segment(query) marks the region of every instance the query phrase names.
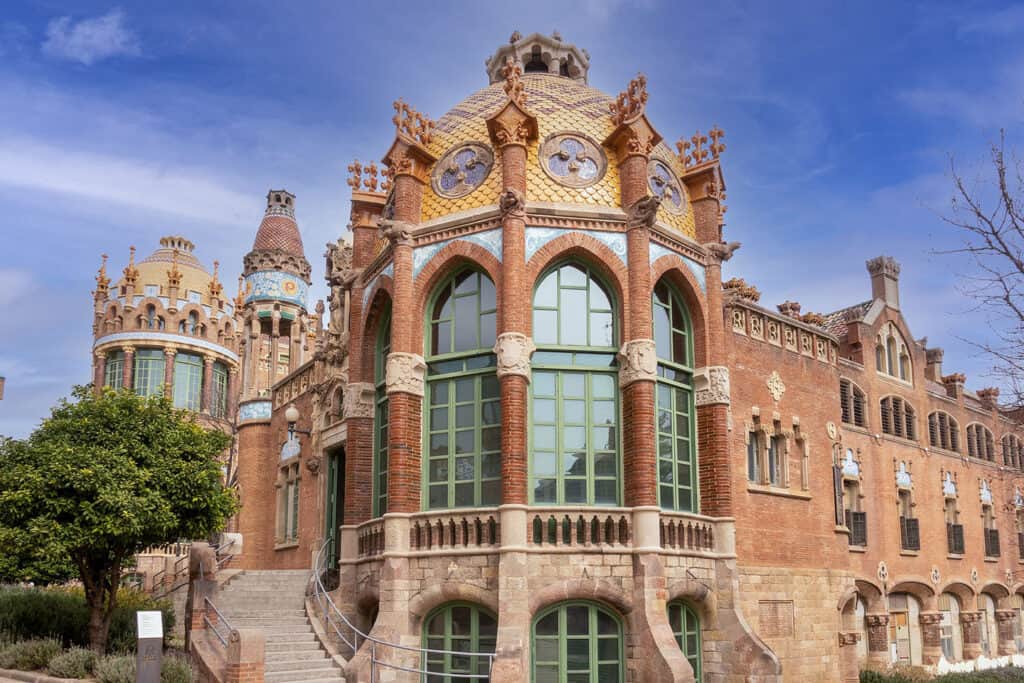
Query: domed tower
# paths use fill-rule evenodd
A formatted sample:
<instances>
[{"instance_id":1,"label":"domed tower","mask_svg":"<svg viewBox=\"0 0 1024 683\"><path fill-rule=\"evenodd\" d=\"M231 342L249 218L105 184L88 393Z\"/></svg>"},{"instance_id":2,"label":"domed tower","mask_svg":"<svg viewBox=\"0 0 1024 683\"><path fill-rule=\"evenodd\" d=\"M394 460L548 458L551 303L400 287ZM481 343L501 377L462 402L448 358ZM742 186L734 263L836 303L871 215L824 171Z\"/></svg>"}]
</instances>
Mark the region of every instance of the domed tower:
<instances>
[{"instance_id":1,"label":"domed tower","mask_svg":"<svg viewBox=\"0 0 1024 683\"><path fill-rule=\"evenodd\" d=\"M722 244L721 130L696 135L671 149L646 116L647 80L639 75L615 98L587 86L590 55L560 37L516 34L485 63L489 85L470 95L436 122L399 99L394 106L395 139L385 154L385 193L353 176L349 375L342 416L347 436L337 604L350 621L384 642L425 643L432 652L389 655L391 666L424 667L437 674L488 672L494 681L557 680L653 680L692 681L700 666L698 614L711 614L714 602L665 604L664 587L699 576L703 586L723 586L716 619L745 628L733 609L735 577L723 559L731 554L732 527L729 515L728 478L715 479L715 468L727 466L728 383L722 347L720 266L734 248ZM721 666L721 676L774 674L769 658L764 669L745 661ZM360 651L349 666L359 672L375 665ZM764 653L751 641L755 659Z\"/></svg>"},{"instance_id":2,"label":"domed tower","mask_svg":"<svg viewBox=\"0 0 1024 683\"><path fill-rule=\"evenodd\" d=\"M130 248L129 260L120 279L112 283L106 272L107 256L103 255L94 293L94 313L93 378L95 387L131 388L143 395L164 394L173 399L175 406L195 411L215 426L229 431L237 404L239 358L234 303L225 298L216 261L212 273L205 268L194 254L194 244L182 236L167 236L160 239L160 248L139 262L135 262L135 247Z\"/></svg>"},{"instance_id":3,"label":"domed tower","mask_svg":"<svg viewBox=\"0 0 1024 683\"><path fill-rule=\"evenodd\" d=\"M250 252L245 255L238 302L243 333L241 353L243 369L237 427L239 443L238 479L242 505L238 518L238 531L243 535L243 550L238 564L245 567L274 566L274 547L280 545L281 538L290 538L294 531L288 526L288 533L279 533L275 522L276 470L265 463L278 460L283 439L271 426L276 406L272 405L274 386L308 360L307 302L311 268L304 254L303 243L295 216L295 196L284 190L270 190L267 195L266 209Z\"/></svg>"}]
</instances>

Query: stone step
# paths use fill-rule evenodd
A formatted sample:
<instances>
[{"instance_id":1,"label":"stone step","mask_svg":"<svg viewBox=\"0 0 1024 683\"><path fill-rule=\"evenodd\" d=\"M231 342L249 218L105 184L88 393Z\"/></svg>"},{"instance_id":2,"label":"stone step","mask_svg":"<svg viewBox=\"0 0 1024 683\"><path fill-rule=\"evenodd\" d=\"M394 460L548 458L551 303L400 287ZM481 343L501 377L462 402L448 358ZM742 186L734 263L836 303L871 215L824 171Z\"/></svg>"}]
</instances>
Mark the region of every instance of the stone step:
<instances>
[{"instance_id":1,"label":"stone step","mask_svg":"<svg viewBox=\"0 0 1024 683\"><path fill-rule=\"evenodd\" d=\"M302 650L298 650L293 647L286 650L265 652L265 662L272 662L311 661L317 661L328 657L327 653L318 647L316 649Z\"/></svg>"},{"instance_id":2,"label":"stone step","mask_svg":"<svg viewBox=\"0 0 1024 683\"><path fill-rule=\"evenodd\" d=\"M307 623L292 624L271 622L256 624L258 623L245 623L241 622L237 623L232 623L238 628L248 628L261 630L265 632L284 633L312 633L312 627Z\"/></svg>"},{"instance_id":3,"label":"stone step","mask_svg":"<svg viewBox=\"0 0 1024 683\"><path fill-rule=\"evenodd\" d=\"M310 624L305 616L261 616L259 617L229 617L230 621L253 626L260 626L285 625L294 626L298 625L307 626Z\"/></svg>"},{"instance_id":4,"label":"stone step","mask_svg":"<svg viewBox=\"0 0 1024 683\"><path fill-rule=\"evenodd\" d=\"M302 641L265 641L265 650L268 656L271 654L281 654L302 653L303 657L307 653L311 653L320 651L320 643L313 639Z\"/></svg>"},{"instance_id":5,"label":"stone step","mask_svg":"<svg viewBox=\"0 0 1024 683\"><path fill-rule=\"evenodd\" d=\"M315 640L315 635L311 628L305 631L282 631L275 629L262 629L266 642L275 642Z\"/></svg>"},{"instance_id":6,"label":"stone step","mask_svg":"<svg viewBox=\"0 0 1024 683\"><path fill-rule=\"evenodd\" d=\"M329 669L333 668L333 662L329 659L323 657L318 659L308 658L272 661L265 661L265 672L270 673L299 670L306 670Z\"/></svg>"},{"instance_id":7,"label":"stone step","mask_svg":"<svg viewBox=\"0 0 1024 683\"><path fill-rule=\"evenodd\" d=\"M216 603L220 609L221 604L234 611L252 611L256 610L269 611L291 611L303 609L305 601L300 598L281 596L262 598L250 595L229 597L223 596Z\"/></svg>"},{"instance_id":8,"label":"stone step","mask_svg":"<svg viewBox=\"0 0 1024 683\"><path fill-rule=\"evenodd\" d=\"M289 683L301 681L304 683L344 683L345 680L337 669L314 669L312 670L300 670L265 673L264 676L265 683Z\"/></svg>"},{"instance_id":9,"label":"stone step","mask_svg":"<svg viewBox=\"0 0 1024 683\"><path fill-rule=\"evenodd\" d=\"M269 618L306 618L306 611L299 609L293 610L240 610L233 612L222 610L230 619Z\"/></svg>"}]
</instances>

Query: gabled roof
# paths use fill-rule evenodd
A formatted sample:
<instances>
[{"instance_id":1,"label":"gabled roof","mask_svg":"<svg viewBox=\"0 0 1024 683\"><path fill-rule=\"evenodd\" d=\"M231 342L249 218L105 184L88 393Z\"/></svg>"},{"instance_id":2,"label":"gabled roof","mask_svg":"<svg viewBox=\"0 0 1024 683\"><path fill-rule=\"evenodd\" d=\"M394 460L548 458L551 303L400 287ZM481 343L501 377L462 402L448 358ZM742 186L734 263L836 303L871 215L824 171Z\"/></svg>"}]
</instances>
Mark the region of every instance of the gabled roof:
<instances>
[{"instance_id":1,"label":"gabled roof","mask_svg":"<svg viewBox=\"0 0 1024 683\"><path fill-rule=\"evenodd\" d=\"M863 302L829 313L824 316L825 319L824 326L826 330L838 338L842 338L846 336L847 332L847 322L849 314L853 313L860 317L864 317L874 302L873 300L868 300Z\"/></svg>"}]
</instances>

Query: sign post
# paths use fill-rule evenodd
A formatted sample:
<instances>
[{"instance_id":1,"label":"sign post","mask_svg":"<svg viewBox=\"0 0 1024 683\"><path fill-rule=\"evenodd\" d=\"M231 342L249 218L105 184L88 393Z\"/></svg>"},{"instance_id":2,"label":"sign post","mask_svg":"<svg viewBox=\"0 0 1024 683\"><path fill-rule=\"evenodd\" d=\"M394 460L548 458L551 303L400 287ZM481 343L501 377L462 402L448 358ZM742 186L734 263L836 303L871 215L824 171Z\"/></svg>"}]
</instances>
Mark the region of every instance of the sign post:
<instances>
[{"instance_id":1,"label":"sign post","mask_svg":"<svg viewBox=\"0 0 1024 683\"><path fill-rule=\"evenodd\" d=\"M137 642L136 683L160 683L161 666L163 643L162 611L137 611Z\"/></svg>"}]
</instances>

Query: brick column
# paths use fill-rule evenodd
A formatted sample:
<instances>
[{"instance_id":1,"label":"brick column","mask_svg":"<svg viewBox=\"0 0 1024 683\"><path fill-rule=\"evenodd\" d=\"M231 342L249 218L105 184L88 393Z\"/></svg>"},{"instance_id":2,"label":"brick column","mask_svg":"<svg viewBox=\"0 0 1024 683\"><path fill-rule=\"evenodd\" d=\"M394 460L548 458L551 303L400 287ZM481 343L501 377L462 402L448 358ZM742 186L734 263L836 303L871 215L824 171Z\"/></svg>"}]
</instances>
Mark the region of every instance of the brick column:
<instances>
[{"instance_id":1,"label":"brick column","mask_svg":"<svg viewBox=\"0 0 1024 683\"><path fill-rule=\"evenodd\" d=\"M210 355L204 355L203 360L204 364L201 391L201 398L200 413L209 414L211 406L213 383L213 372L214 356Z\"/></svg>"},{"instance_id":2,"label":"brick column","mask_svg":"<svg viewBox=\"0 0 1024 683\"><path fill-rule=\"evenodd\" d=\"M963 639L963 659L968 660L976 659L982 654L981 637L981 632L983 612L961 612L960 616Z\"/></svg>"},{"instance_id":3,"label":"brick column","mask_svg":"<svg viewBox=\"0 0 1024 683\"><path fill-rule=\"evenodd\" d=\"M94 370L94 375L93 384L95 393L99 394L104 386L107 356L107 352L104 351L95 353Z\"/></svg>"},{"instance_id":4,"label":"brick column","mask_svg":"<svg viewBox=\"0 0 1024 683\"><path fill-rule=\"evenodd\" d=\"M227 650L227 655L225 673L225 683L260 683L264 682L265 666L265 640L263 630L235 630L231 632Z\"/></svg>"},{"instance_id":5,"label":"brick column","mask_svg":"<svg viewBox=\"0 0 1024 683\"><path fill-rule=\"evenodd\" d=\"M1014 634L1015 619L1017 618L1017 614L1016 610L1005 610L1001 609L996 611L995 615L997 623L998 637L999 641L998 646L998 655L1006 655L1017 654L1016 644Z\"/></svg>"},{"instance_id":6,"label":"brick column","mask_svg":"<svg viewBox=\"0 0 1024 683\"><path fill-rule=\"evenodd\" d=\"M922 636L922 663L926 665L936 664L942 656L940 626L942 619L941 612L920 612L919 620Z\"/></svg>"},{"instance_id":7,"label":"brick column","mask_svg":"<svg viewBox=\"0 0 1024 683\"><path fill-rule=\"evenodd\" d=\"M164 395L167 398L172 398L173 394L173 382L175 358L177 353L176 349L172 347L165 347L164 352L165 364L163 381Z\"/></svg>"},{"instance_id":8,"label":"brick column","mask_svg":"<svg viewBox=\"0 0 1024 683\"><path fill-rule=\"evenodd\" d=\"M859 679L859 665L857 651L857 644L861 638L861 634L855 631L846 631L838 633L838 642L840 650L840 661L841 679L842 683L858 683Z\"/></svg>"},{"instance_id":9,"label":"brick column","mask_svg":"<svg viewBox=\"0 0 1024 683\"><path fill-rule=\"evenodd\" d=\"M702 513L713 516L731 516L733 512L732 474L733 460L730 456L729 408L731 391L724 342L723 299L721 285L721 259L713 253L708 255L705 272L707 305L705 366L695 372L695 400L697 416L697 435L700 458L699 475Z\"/></svg>"},{"instance_id":10,"label":"brick column","mask_svg":"<svg viewBox=\"0 0 1024 683\"><path fill-rule=\"evenodd\" d=\"M867 659L869 668L873 670L883 670L889 666L890 662L889 639L888 626L890 617L887 613L865 614L868 651Z\"/></svg>"},{"instance_id":11,"label":"brick column","mask_svg":"<svg viewBox=\"0 0 1024 683\"><path fill-rule=\"evenodd\" d=\"M124 360L122 378L122 387L129 389L133 388L134 359L135 349L133 346L127 345L122 348L124 355Z\"/></svg>"}]
</instances>

